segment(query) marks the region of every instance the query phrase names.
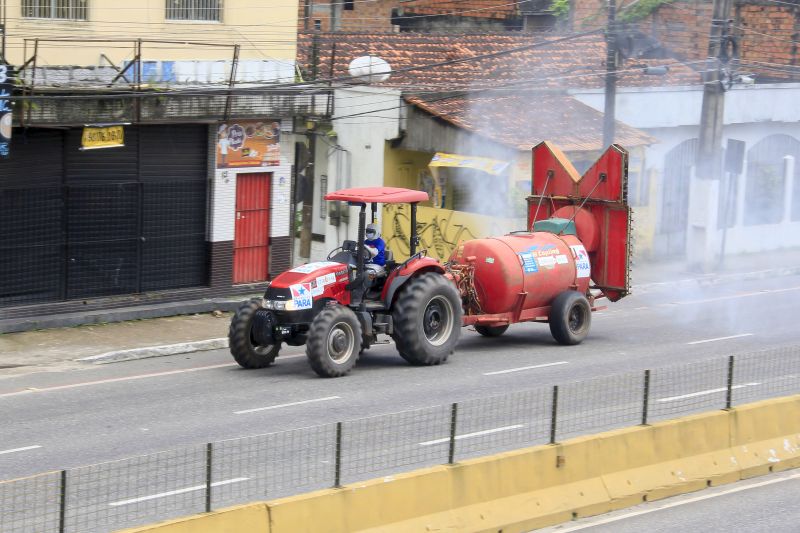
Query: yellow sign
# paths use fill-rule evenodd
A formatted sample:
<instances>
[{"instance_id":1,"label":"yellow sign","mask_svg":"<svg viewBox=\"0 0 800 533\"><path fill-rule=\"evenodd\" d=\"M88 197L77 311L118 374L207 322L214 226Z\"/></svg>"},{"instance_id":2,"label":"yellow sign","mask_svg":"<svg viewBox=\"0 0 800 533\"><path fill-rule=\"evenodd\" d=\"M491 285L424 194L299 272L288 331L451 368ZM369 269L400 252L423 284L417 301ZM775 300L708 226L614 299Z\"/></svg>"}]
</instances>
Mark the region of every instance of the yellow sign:
<instances>
[{"instance_id":1,"label":"yellow sign","mask_svg":"<svg viewBox=\"0 0 800 533\"><path fill-rule=\"evenodd\" d=\"M124 126L90 127L86 126L83 130L82 139L82 150L117 147L124 147Z\"/></svg>"},{"instance_id":2,"label":"yellow sign","mask_svg":"<svg viewBox=\"0 0 800 533\"><path fill-rule=\"evenodd\" d=\"M431 167L445 167L468 168L480 170L493 175L499 175L509 166L509 162L480 157L457 155L437 152L432 159L428 166Z\"/></svg>"}]
</instances>

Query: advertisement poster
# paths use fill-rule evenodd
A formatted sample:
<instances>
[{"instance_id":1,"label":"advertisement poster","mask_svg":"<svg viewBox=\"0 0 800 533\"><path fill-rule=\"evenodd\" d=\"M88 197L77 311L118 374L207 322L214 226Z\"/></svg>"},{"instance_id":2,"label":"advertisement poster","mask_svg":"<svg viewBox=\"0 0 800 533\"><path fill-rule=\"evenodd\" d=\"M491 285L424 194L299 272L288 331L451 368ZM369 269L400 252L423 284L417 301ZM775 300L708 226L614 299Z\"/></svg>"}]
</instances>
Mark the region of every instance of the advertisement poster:
<instances>
[{"instance_id":1,"label":"advertisement poster","mask_svg":"<svg viewBox=\"0 0 800 533\"><path fill-rule=\"evenodd\" d=\"M219 125L216 143L217 168L232 168L274 166L279 164L280 154L279 142L280 138L280 123L276 121L233 121Z\"/></svg>"},{"instance_id":2,"label":"advertisement poster","mask_svg":"<svg viewBox=\"0 0 800 533\"><path fill-rule=\"evenodd\" d=\"M9 98L12 94L13 88L13 74L10 67L4 63L0 63L0 157L8 157L10 154L10 144L12 133L12 111L11 102Z\"/></svg>"}]
</instances>

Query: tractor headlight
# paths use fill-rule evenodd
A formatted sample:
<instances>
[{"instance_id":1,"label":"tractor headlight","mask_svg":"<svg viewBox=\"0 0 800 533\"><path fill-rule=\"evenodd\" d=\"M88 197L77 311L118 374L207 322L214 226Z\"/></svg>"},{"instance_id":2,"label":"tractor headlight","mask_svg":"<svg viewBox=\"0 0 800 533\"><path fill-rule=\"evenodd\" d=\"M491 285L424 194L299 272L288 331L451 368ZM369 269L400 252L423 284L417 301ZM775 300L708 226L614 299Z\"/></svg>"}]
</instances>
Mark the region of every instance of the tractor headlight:
<instances>
[{"instance_id":1,"label":"tractor headlight","mask_svg":"<svg viewBox=\"0 0 800 533\"><path fill-rule=\"evenodd\" d=\"M263 298L262 307L265 309L270 310L274 309L274 302L270 300L264 299Z\"/></svg>"},{"instance_id":2,"label":"tractor headlight","mask_svg":"<svg viewBox=\"0 0 800 533\"><path fill-rule=\"evenodd\" d=\"M286 309L286 306L287 302L281 301L276 301L272 302L273 306L273 309L277 311L282 311Z\"/></svg>"},{"instance_id":3,"label":"tractor headlight","mask_svg":"<svg viewBox=\"0 0 800 533\"><path fill-rule=\"evenodd\" d=\"M279 311L293 311L297 310L295 302L291 300L286 301L274 300L276 301L268 300L264 300L264 304L263 306L265 309Z\"/></svg>"}]
</instances>

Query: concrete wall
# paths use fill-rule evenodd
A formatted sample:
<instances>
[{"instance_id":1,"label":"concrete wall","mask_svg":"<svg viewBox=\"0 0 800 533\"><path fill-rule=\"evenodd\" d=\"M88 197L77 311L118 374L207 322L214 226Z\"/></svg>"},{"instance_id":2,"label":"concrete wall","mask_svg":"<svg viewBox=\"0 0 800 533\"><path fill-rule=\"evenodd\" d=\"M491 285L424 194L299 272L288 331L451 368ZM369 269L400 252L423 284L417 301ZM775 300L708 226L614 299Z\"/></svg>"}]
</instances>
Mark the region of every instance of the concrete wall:
<instances>
[{"instance_id":1,"label":"concrete wall","mask_svg":"<svg viewBox=\"0 0 800 533\"><path fill-rule=\"evenodd\" d=\"M652 177L650 204L634 209L634 217L640 216L654 223L649 226L650 235L639 235L643 242L654 241L653 246L638 247L638 251L659 253L658 222L662 214L665 186L663 174L669 152L685 140L697 138L703 93L701 87L663 87L659 88L625 88L619 90L617 101L617 119L648 132L660 141L647 149L645 171ZM728 139L744 140L747 150L769 135L784 134L800 140L800 107L796 103L800 98L800 83L737 86L726 93L722 147L726 145ZM749 253L785 248L800 247L800 221L793 221L785 209L783 221L775 224L745 225L741 214L750 206L746 197L747 163L745 159L743 175L739 177L738 196L735 203L739 212L735 226L724 233L726 254ZM723 231L715 229L716 221L718 187L712 191L706 187L693 187L689 190L698 197L690 199L690 204L696 212L690 215L694 221L687 224L687 231L690 235L701 221L714 222L709 238L703 245L709 255L717 254L722 247ZM603 91L592 90L573 93L577 99L599 111L603 111ZM787 180L785 202L790 206L793 198L800 193L791 181Z\"/></svg>"},{"instance_id":2,"label":"concrete wall","mask_svg":"<svg viewBox=\"0 0 800 533\"><path fill-rule=\"evenodd\" d=\"M399 91L383 88L364 86L336 90L334 97L334 111L331 130L336 135L327 135L326 141L318 142L318 158L323 150L327 161L328 191L353 187L382 186L384 182L384 158L386 141L397 138L400 134L402 103ZM325 235L326 249L331 249L341 244L344 239L356 239L358 221L358 208L349 208L349 221L334 226L330 224L330 217L321 220L316 199L320 198L318 172L315 187L315 231ZM322 258L313 256L312 261ZM318 162L318 170L323 167Z\"/></svg>"},{"instance_id":3,"label":"concrete wall","mask_svg":"<svg viewBox=\"0 0 800 533\"><path fill-rule=\"evenodd\" d=\"M174 44L145 45L143 51L144 58L154 60L210 60L231 59L233 51L231 44L241 44L240 59L260 60L270 59L294 64L296 46L297 0L223 0L222 22L191 22L166 20L165 0L141 0L134 2L122 0L89 0L88 5L88 20L80 21L21 17L21 0L6 0L8 17L8 62L18 65L23 62L23 38L115 39L198 41L217 45L212 47ZM39 45L39 65L97 65L102 52L118 65L132 57L133 43L43 43ZM31 52L32 41L28 47L28 56Z\"/></svg>"}]
</instances>

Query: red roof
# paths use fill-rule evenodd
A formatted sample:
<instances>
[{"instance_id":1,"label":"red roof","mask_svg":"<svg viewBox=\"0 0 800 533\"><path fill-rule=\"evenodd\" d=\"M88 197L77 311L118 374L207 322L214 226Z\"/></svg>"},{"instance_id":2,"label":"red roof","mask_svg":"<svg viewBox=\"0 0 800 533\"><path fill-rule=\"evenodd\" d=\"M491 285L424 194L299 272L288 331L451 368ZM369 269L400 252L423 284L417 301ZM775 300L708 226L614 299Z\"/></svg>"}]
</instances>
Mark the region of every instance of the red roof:
<instances>
[{"instance_id":1,"label":"red roof","mask_svg":"<svg viewBox=\"0 0 800 533\"><path fill-rule=\"evenodd\" d=\"M329 193L325 197L326 200L332 200L345 201L357 203L410 203L426 201L430 198L426 192L394 187L366 187L358 188L344 189Z\"/></svg>"}]
</instances>

